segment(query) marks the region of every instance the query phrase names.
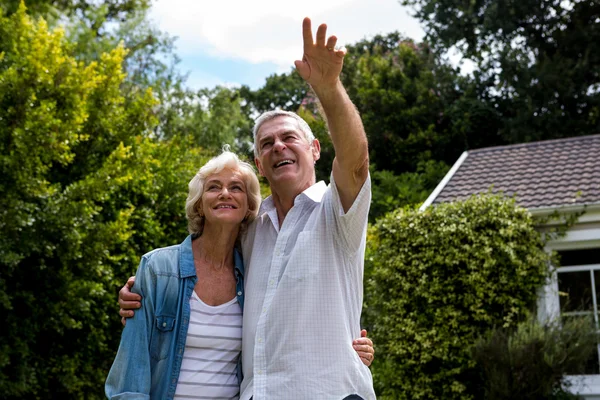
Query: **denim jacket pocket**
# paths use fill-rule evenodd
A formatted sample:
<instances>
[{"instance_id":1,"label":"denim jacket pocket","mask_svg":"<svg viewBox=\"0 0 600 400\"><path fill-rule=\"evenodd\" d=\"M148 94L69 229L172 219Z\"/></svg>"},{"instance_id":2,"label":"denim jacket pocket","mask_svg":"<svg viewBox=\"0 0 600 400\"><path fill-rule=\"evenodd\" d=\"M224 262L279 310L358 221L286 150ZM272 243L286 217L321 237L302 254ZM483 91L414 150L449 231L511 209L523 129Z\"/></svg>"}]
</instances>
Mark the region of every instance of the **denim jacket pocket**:
<instances>
[{"instance_id":1,"label":"denim jacket pocket","mask_svg":"<svg viewBox=\"0 0 600 400\"><path fill-rule=\"evenodd\" d=\"M150 347L151 351L151 355L154 359L161 360L165 359L168 355L175 324L175 317L162 315L156 317L154 335L153 333Z\"/></svg>"}]
</instances>

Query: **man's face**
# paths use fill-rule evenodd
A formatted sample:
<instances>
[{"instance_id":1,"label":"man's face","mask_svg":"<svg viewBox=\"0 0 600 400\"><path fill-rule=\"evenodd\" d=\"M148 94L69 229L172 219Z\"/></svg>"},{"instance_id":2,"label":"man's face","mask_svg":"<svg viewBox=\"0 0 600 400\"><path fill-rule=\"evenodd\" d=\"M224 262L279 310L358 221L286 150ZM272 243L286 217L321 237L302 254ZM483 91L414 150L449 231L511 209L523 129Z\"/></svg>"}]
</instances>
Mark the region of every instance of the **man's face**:
<instances>
[{"instance_id":1,"label":"man's face","mask_svg":"<svg viewBox=\"0 0 600 400\"><path fill-rule=\"evenodd\" d=\"M264 123L257 132L255 145L258 150L258 156L255 160L258 169L262 176L266 177L272 187L283 189L295 189L299 193L314 184L314 165L320 154L320 143L315 139L312 143L308 143L294 118L286 116L279 116Z\"/></svg>"}]
</instances>

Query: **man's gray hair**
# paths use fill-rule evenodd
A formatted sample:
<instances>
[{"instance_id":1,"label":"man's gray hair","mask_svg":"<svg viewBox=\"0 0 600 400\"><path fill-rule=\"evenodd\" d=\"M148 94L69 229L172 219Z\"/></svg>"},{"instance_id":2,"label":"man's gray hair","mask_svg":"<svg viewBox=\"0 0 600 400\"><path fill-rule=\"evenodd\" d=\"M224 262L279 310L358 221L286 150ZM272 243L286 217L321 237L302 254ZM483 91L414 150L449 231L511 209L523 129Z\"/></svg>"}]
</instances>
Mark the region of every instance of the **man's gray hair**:
<instances>
[{"instance_id":1,"label":"man's gray hair","mask_svg":"<svg viewBox=\"0 0 600 400\"><path fill-rule=\"evenodd\" d=\"M257 134L260 128L265 122L269 121L278 117L285 116L295 119L301 132L303 133L305 138L309 144L313 144L312 143L315 137L311 129L307 123L297 114L293 112L281 110L272 110L262 114L255 120L255 124L253 130L254 150L254 154L257 158L259 154L258 144L256 140Z\"/></svg>"}]
</instances>

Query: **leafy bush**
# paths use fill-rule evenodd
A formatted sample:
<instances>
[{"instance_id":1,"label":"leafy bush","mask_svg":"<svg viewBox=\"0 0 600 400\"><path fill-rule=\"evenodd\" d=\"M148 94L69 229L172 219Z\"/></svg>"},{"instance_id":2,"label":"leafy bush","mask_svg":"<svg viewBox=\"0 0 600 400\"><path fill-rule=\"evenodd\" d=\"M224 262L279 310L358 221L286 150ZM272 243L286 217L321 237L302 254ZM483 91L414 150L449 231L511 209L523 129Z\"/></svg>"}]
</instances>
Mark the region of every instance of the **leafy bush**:
<instances>
[{"instance_id":1,"label":"leafy bush","mask_svg":"<svg viewBox=\"0 0 600 400\"><path fill-rule=\"evenodd\" d=\"M586 363L597 350L597 335L591 318L568 318L561 324L550 324L542 325L532 316L513 329L495 329L479 340L473 348L473 355L477 369L481 372L483 383L479 397L489 400L510 400L517 399L540 400L579 398L564 391L570 385L564 378L569 373L583 372Z\"/></svg>"},{"instance_id":2,"label":"leafy bush","mask_svg":"<svg viewBox=\"0 0 600 400\"><path fill-rule=\"evenodd\" d=\"M0 311L4 325L0 335L0 395L3 399L56 398L102 398L103 383L117 348L121 330L117 315L117 288L135 271L140 255L156 246L179 242L185 234L184 201L187 193L186 183L208 156L197 149L190 149L187 143L158 143L147 138L156 122L154 115L156 103L150 91L138 91L126 99L121 90L124 77L122 67L125 50L121 47L99 56L98 62L84 63L73 56L61 30L50 30L44 20L32 21L22 5L18 12L9 17L0 16L0 247Z\"/></svg>"},{"instance_id":3,"label":"leafy bush","mask_svg":"<svg viewBox=\"0 0 600 400\"><path fill-rule=\"evenodd\" d=\"M547 277L549 257L544 251L539 233L535 231L531 217L525 209L516 207L514 201L495 196L475 196L465 201L439 205L422 212L407 208L395 211L380 219L369 231L367 259L365 318L378 349L373 371L377 391L381 399L472 399L479 383L474 369L475 363L469 350L479 336L495 326L508 327L515 325L535 303L537 290Z\"/></svg>"}]
</instances>

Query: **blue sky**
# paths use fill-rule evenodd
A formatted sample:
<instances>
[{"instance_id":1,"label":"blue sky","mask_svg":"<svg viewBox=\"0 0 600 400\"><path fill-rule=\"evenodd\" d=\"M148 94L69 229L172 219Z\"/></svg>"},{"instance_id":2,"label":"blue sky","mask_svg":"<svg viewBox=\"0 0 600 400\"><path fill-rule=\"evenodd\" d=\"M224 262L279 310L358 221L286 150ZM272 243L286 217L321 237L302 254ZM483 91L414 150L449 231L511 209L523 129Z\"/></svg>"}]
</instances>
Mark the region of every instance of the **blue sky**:
<instances>
[{"instance_id":1,"label":"blue sky","mask_svg":"<svg viewBox=\"0 0 600 400\"><path fill-rule=\"evenodd\" d=\"M281 0L256 0L252 1L232 0L209 1L195 0L155 0L151 16L161 29L176 37L177 53L181 59L180 68L183 72L189 72L188 85L194 88L213 87L218 84L231 86L248 85L253 88L261 87L266 77L274 73L288 72L293 66L293 62L302 56L301 22L306 15L312 18L314 27L323 22L328 23L328 34L335 34L338 38L338 44L350 44L364 38L397 30L406 36L420 41L423 37L423 31L416 20L409 15L411 11L395 0L308 0L292 2Z\"/></svg>"}]
</instances>

